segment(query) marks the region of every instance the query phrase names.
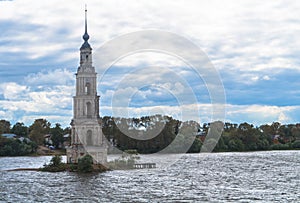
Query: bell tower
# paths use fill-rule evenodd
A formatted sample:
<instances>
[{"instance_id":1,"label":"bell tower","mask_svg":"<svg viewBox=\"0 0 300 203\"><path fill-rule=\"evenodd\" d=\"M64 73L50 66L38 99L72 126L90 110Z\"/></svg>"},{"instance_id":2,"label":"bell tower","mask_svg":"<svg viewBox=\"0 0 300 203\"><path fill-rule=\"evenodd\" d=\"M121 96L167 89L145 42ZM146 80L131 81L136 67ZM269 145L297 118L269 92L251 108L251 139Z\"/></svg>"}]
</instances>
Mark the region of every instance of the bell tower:
<instances>
[{"instance_id":1,"label":"bell tower","mask_svg":"<svg viewBox=\"0 0 300 203\"><path fill-rule=\"evenodd\" d=\"M77 70L76 77L76 94L73 98L73 118L71 122L71 143L69 148L67 148L67 163L78 163L78 159L89 153L93 158L95 164L103 164L107 162L107 146L102 131L101 120L99 114L99 100L100 96L97 95L97 74L92 64L92 49L89 43L88 44L89 36L87 30L87 9L85 9L85 32L83 36L84 43L82 45L80 49L80 64Z\"/></svg>"}]
</instances>

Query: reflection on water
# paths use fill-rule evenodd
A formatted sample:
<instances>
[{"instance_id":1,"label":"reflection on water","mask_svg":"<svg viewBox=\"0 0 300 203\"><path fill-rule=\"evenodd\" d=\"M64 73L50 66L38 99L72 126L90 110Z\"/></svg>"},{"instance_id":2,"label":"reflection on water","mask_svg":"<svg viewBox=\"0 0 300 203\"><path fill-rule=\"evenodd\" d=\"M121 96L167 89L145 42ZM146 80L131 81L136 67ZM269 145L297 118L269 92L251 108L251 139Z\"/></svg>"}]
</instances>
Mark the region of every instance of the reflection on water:
<instances>
[{"instance_id":1,"label":"reflection on water","mask_svg":"<svg viewBox=\"0 0 300 203\"><path fill-rule=\"evenodd\" d=\"M119 171L112 171L100 174L81 174L65 172L55 173L24 171L7 172L3 170L15 168L30 168L39 167L50 161L51 157L9 157L0 158L0 201L7 202L206 202L300 202L300 151L276 151L271 152L231 153L195 154L183 155L179 161L166 168ZM143 156L141 160L156 162L162 167L169 156L181 156L179 155L153 155L151 156Z\"/></svg>"}]
</instances>

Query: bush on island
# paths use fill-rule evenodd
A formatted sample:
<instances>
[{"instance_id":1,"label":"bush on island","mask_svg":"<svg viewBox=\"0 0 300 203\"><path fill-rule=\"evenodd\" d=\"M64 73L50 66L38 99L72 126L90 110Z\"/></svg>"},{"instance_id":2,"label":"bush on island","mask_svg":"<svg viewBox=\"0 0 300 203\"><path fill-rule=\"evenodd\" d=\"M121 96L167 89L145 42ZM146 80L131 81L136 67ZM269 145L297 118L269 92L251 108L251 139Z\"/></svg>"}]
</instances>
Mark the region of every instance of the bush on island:
<instances>
[{"instance_id":1,"label":"bush on island","mask_svg":"<svg viewBox=\"0 0 300 203\"><path fill-rule=\"evenodd\" d=\"M93 160L92 156L87 154L88 155L86 155L78 160L78 172L86 173L94 171L93 170Z\"/></svg>"},{"instance_id":2,"label":"bush on island","mask_svg":"<svg viewBox=\"0 0 300 203\"><path fill-rule=\"evenodd\" d=\"M57 172L66 171L67 167L67 165L66 164L62 162L62 157L60 155L56 155L51 159L49 164L44 164L44 167L39 169L42 171L51 172Z\"/></svg>"}]
</instances>

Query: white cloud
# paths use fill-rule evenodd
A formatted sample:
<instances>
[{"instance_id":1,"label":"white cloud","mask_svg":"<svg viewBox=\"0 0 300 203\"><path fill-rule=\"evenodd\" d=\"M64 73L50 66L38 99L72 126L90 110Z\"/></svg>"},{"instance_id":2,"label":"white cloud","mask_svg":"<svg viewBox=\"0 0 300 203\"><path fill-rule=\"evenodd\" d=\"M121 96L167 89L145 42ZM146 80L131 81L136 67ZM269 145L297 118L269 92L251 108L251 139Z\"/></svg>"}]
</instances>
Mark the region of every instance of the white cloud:
<instances>
[{"instance_id":1,"label":"white cloud","mask_svg":"<svg viewBox=\"0 0 300 203\"><path fill-rule=\"evenodd\" d=\"M264 80L268 80L267 81L272 79L267 75L265 75L265 77L264 75L262 79Z\"/></svg>"},{"instance_id":2,"label":"white cloud","mask_svg":"<svg viewBox=\"0 0 300 203\"><path fill-rule=\"evenodd\" d=\"M4 95L0 102L0 116L4 118L15 122L20 121L30 124L37 118L42 116L51 119L56 118L64 123L69 123L64 118L70 118L72 113L71 107L72 105L72 97L74 94L73 78L71 79L72 74L68 71L64 69L57 69L57 70L28 75L24 83L28 84L30 86L21 85L13 82L0 84L0 94ZM29 122L29 118L34 118L34 119Z\"/></svg>"},{"instance_id":3,"label":"white cloud","mask_svg":"<svg viewBox=\"0 0 300 203\"><path fill-rule=\"evenodd\" d=\"M89 31L91 36L92 46L96 48L113 37L130 32L145 29L161 29L173 32L187 37L206 50L213 60L225 59L227 55L234 55L239 56L232 65L241 69L248 70L253 67L257 70L278 66L282 68L287 68L294 64L294 59L279 59L284 55L299 50L297 39L300 31L297 27L298 12L300 4L293 0L288 3L281 1L269 1L265 2L255 1L230 1L222 2L213 0L209 2L205 1L153 1L129 1L125 4L119 0L100 2L94 0L88 2ZM1 2L1 13L0 20L12 20L16 22L27 23L42 26L37 30L21 33L17 36L13 35L4 37L13 42L19 38L23 45L11 43L13 47L5 47L9 49L17 49L21 52L28 52L30 56L34 58L61 51L65 48L76 48L80 46L80 38L83 33L83 6L81 1L66 1L62 3L57 0L42 2L31 0L24 2L19 0L7 3ZM274 61L265 67L260 65L263 57L271 57ZM256 56L256 60L250 61L252 65L243 67L235 64L245 64ZM70 60L70 52L64 52L57 54L58 57L66 55ZM66 34L58 35L61 30L67 30Z\"/></svg>"},{"instance_id":4,"label":"white cloud","mask_svg":"<svg viewBox=\"0 0 300 203\"><path fill-rule=\"evenodd\" d=\"M74 74L74 73L66 69L57 69L53 70L45 70L41 72L30 74L29 75L25 77L25 83L33 86L34 85L47 85L51 84L60 85L67 85L74 84L75 79Z\"/></svg>"},{"instance_id":5,"label":"white cloud","mask_svg":"<svg viewBox=\"0 0 300 203\"><path fill-rule=\"evenodd\" d=\"M89 0L88 5L88 27L91 38L90 42L96 55L98 48L108 40L123 34L144 29L160 29L184 36L205 50L215 66L222 72L229 72L227 80L235 87L240 87L239 84L255 85L262 81L271 82L282 70L300 71L299 59L300 43L298 39L300 35L299 15L300 5L299 1L239 1L229 0L224 2L215 0L207 1L186 1L182 0L174 1L170 0L162 1L138 1L130 0L125 3L118 0L106 1ZM82 43L84 8L84 4L79 0L67 0L63 2L59 1L17 0L13 1L0 1L0 20L3 24L1 38L5 45L0 47L0 57L6 60L5 64L12 66L24 63L17 58L9 59L6 54L20 54L20 58L29 59L25 63L35 65L37 59L44 59L43 64L62 64L66 61L72 60L77 63L79 56L78 49ZM74 74L69 70L52 67L40 72L33 71L21 82L12 81L0 84L0 95L4 97L0 102L0 115L16 119L18 111L26 111L27 119L35 117L32 113L48 115L55 119L55 114L62 113L71 114L71 108L74 91ZM191 78L192 72L180 67L185 65L182 61L173 56L161 53L137 53L119 60L114 67L143 65L144 69L126 74L119 78L122 73L113 73L100 87L102 94L102 100L108 101L115 94L122 98L138 91L144 85L156 85L189 99L184 80ZM293 121L294 117L290 112L297 111L298 107L279 107L272 103L265 106L255 105L240 106L237 100L236 105L228 105L228 119L235 121L268 122L275 120L286 122ZM201 105L202 113L201 119L209 120L210 111L207 105ZM167 112L179 112L178 107L162 106L157 107ZM110 89L124 80L117 92ZM196 108L193 104L189 104L188 112ZM142 113L143 109L134 108L133 111ZM94 62L95 67L100 70L97 61ZM165 68L173 68L173 73ZM116 46L116 50L125 48ZM248 88L239 91L247 92ZM153 107L145 107L145 111ZM58 116L56 119L68 117ZM266 97L271 96L266 93Z\"/></svg>"},{"instance_id":6,"label":"white cloud","mask_svg":"<svg viewBox=\"0 0 300 203\"><path fill-rule=\"evenodd\" d=\"M235 80L240 83L243 84L251 85L252 83L252 85L260 81L268 81L272 79L267 75L261 75L258 73L238 73L234 75L236 76Z\"/></svg>"},{"instance_id":7,"label":"white cloud","mask_svg":"<svg viewBox=\"0 0 300 203\"><path fill-rule=\"evenodd\" d=\"M24 93L28 91L28 88L26 86L20 85L14 82L10 82L8 83L4 83L0 84L0 93L2 93L5 99L12 100L18 99L24 95Z\"/></svg>"},{"instance_id":8,"label":"white cloud","mask_svg":"<svg viewBox=\"0 0 300 203\"><path fill-rule=\"evenodd\" d=\"M127 66L128 67L146 66L149 67L153 66L158 67L170 67L187 66L187 64L183 61L179 59L172 55L166 53L156 52L152 50L148 50L150 51L143 51L135 53L133 53L123 58L122 58L115 63L114 66L119 67ZM97 55L101 55L101 52L97 52L97 49L94 53L95 64L97 64L97 59L98 59Z\"/></svg>"},{"instance_id":9,"label":"white cloud","mask_svg":"<svg viewBox=\"0 0 300 203\"><path fill-rule=\"evenodd\" d=\"M0 100L0 108L17 113L19 112L17 111L22 111L28 113L36 113L41 112L39 113L56 114L54 113L61 114L67 112L65 111L69 112L69 110L64 110L65 108L69 108L72 103L72 98L70 94L68 93L63 92L59 92L59 90L55 89L50 92L32 92L28 93L28 97L25 100L21 97L13 101L7 100Z\"/></svg>"},{"instance_id":10,"label":"white cloud","mask_svg":"<svg viewBox=\"0 0 300 203\"><path fill-rule=\"evenodd\" d=\"M13 113L9 111L4 111L0 110L0 118L5 120L9 121L13 120Z\"/></svg>"},{"instance_id":11,"label":"white cloud","mask_svg":"<svg viewBox=\"0 0 300 203\"><path fill-rule=\"evenodd\" d=\"M22 122L28 125L30 125L35 121L33 120L38 119L40 118L45 119L51 123L51 126L54 126L56 122L57 123L61 124L63 128L65 127L69 127L72 116L67 114L68 115L55 115L42 114L38 115L25 115L22 117L18 118L17 122Z\"/></svg>"},{"instance_id":12,"label":"white cloud","mask_svg":"<svg viewBox=\"0 0 300 203\"><path fill-rule=\"evenodd\" d=\"M258 126L262 124L271 123L277 121L283 124L294 123L296 122L297 118L293 117L292 112L297 111L295 112L300 112L300 106L288 106L282 107L276 106L254 105L237 105L227 104L223 105L201 104L188 104L190 105L172 106L159 106L143 107L139 108L129 107L103 106L101 110L105 115L112 115L116 117L136 117L148 115L153 115L157 114L168 115L172 116L177 119L184 120L193 120L202 123L206 123L211 122L216 120L220 120L226 122L241 123L246 122L251 123ZM218 109L226 107L226 112L225 117L221 115L212 116L213 108Z\"/></svg>"},{"instance_id":13,"label":"white cloud","mask_svg":"<svg viewBox=\"0 0 300 203\"><path fill-rule=\"evenodd\" d=\"M281 107L277 106L257 105L227 105L226 116L227 120L232 121L238 123L245 122L249 122L258 125L267 123L271 123L275 121L278 121L282 123L294 123L297 118L293 118L291 114L291 112L296 111L298 112L300 110L300 106L285 106Z\"/></svg>"}]
</instances>

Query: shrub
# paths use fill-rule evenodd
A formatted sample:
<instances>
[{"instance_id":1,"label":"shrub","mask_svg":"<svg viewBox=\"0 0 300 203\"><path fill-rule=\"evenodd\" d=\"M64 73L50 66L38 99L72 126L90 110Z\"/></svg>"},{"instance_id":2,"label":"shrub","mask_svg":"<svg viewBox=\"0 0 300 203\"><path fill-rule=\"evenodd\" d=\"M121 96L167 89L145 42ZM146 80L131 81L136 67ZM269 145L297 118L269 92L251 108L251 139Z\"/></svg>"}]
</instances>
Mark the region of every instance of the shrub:
<instances>
[{"instance_id":1,"label":"shrub","mask_svg":"<svg viewBox=\"0 0 300 203\"><path fill-rule=\"evenodd\" d=\"M44 164L44 167L39 169L42 171L51 172L57 172L66 171L67 167L68 166L64 163L62 163L62 157L58 155L56 155L51 159L49 164Z\"/></svg>"},{"instance_id":2,"label":"shrub","mask_svg":"<svg viewBox=\"0 0 300 203\"><path fill-rule=\"evenodd\" d=\"M298 141L294 141L292 145L292 147L296 149L300 149L300 140L296 140Z\"/></svg>"},{"instance_id":3,"label":"shrub","mask_svg":"<svg viewBox=\"0 0 300 203\"><path fill-rule=\"evenodd\" d=\"M70 171L74 172L78 170L77 164L70 164Z\"/></svg>"},{"instance_id":4,"label":"shrub","mask_svg":"<svg viewBox=\"0 0 300 203\"><path fill-rule=\"evenodd\" d=\"M58 166L62 164L62 157L58 155L56 155L51 159L50 164L50 166L55 166L53 167Z\"/></svg>"},{"instance_id":5,"label":"shrub","mask_svg":"<svg viewBox=\"0 0 300 203\"><path fill-rule=\"evenodd\" d=\"M290 148L289 144L273 144L275 145L271 145L271 149L274 150L289 150Z\"/></svg>"},{"instance_id":6,"label":"shrub","mask_svg":"<svg viewBox=\"0 0 300 203\"><path fill-rule=\"evenodd\" d=\"M85 173L92 172L93 170L93 160L92 156L87 154L88 155L86 155L78 160L78 171L81 172Z\"/></svg>"}]
</instances>

